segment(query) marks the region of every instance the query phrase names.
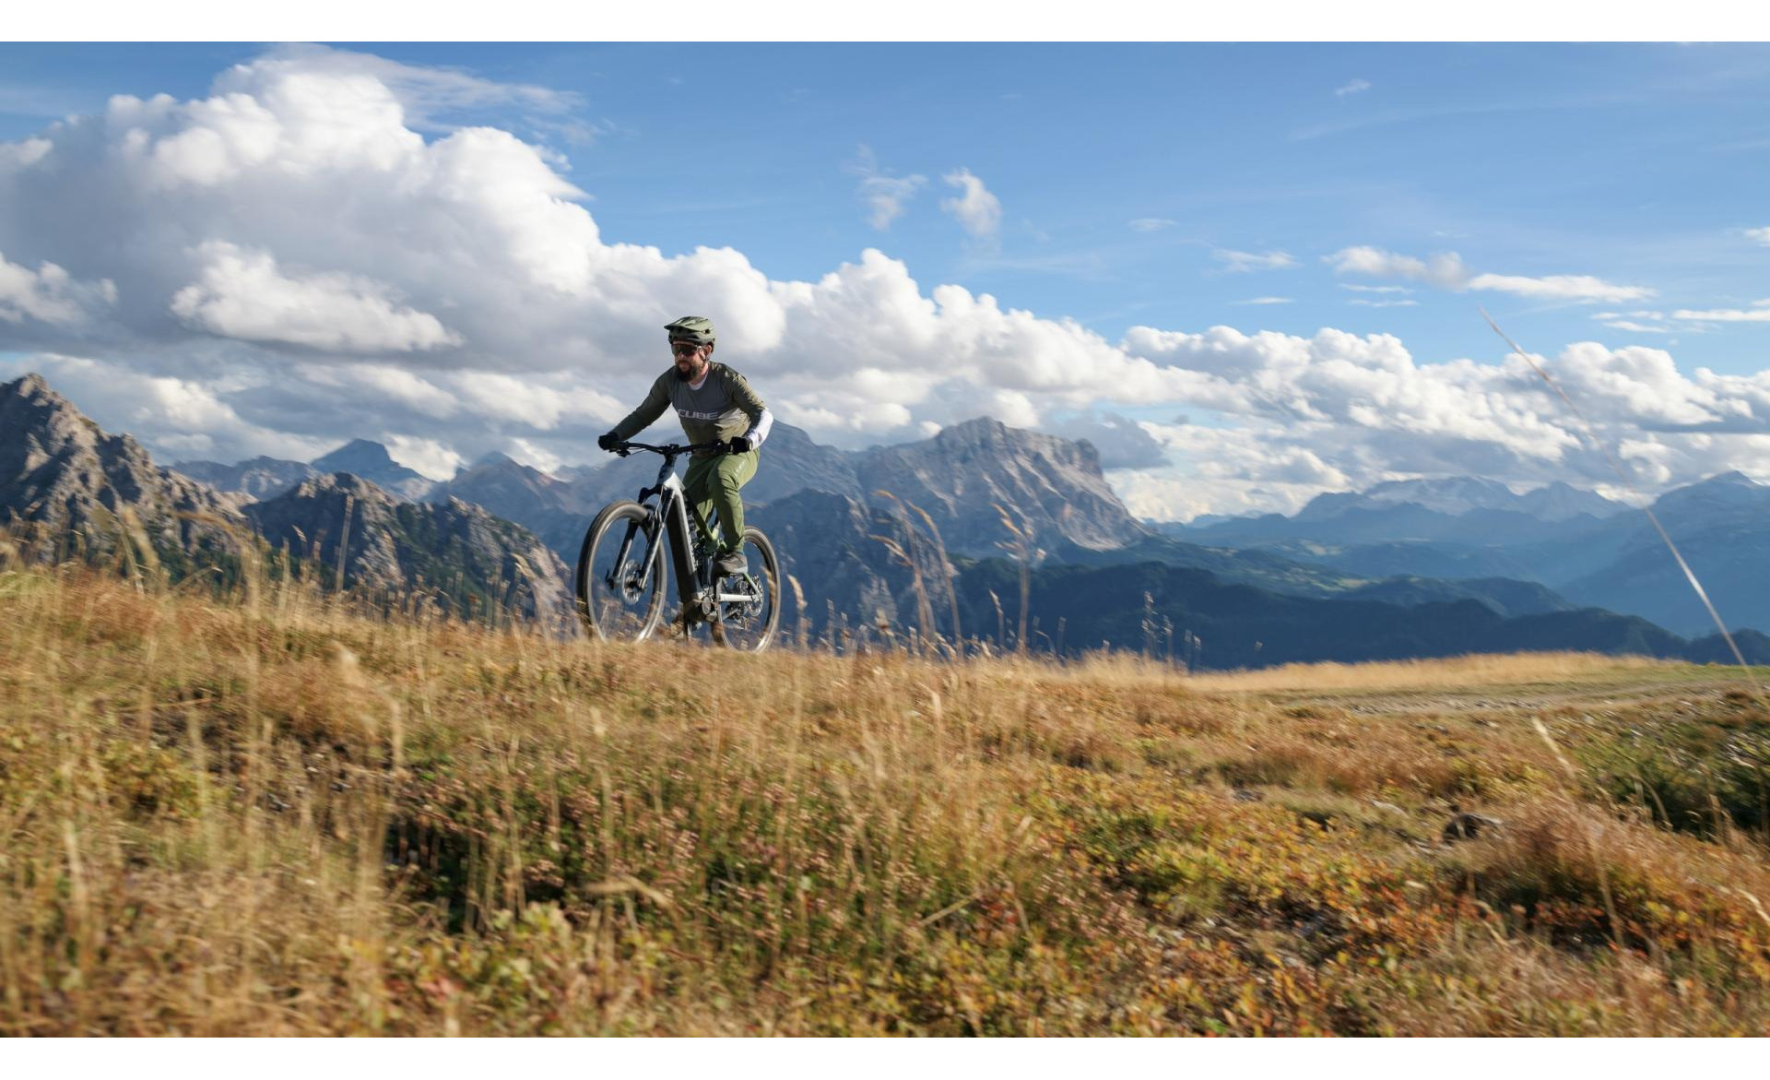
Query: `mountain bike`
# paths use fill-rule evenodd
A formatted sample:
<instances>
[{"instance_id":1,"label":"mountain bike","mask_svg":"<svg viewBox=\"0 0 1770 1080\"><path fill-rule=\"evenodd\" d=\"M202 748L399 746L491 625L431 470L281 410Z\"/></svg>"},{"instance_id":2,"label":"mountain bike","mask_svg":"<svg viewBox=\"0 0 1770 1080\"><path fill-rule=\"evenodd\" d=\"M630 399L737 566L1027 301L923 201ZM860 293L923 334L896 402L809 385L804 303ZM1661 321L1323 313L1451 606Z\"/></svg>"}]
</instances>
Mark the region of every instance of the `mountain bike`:
<instances>
[{"instance_id":1,"label":"mountain bike","mask_svg":"<svg viewBox=\"0 0 1770 1080\"><path fill-rule=\"evenodd\" d=\"M683 484L675 472L676 458L695 451L722 448L722 443L656 446L627 442L612 448L623 457L636 450L657 453L664 458L655 484L640 491L636 501L621 500L602 507L587 530L576 569L575 588L579 614L589 635L604 640L642 641L651 636L664 619L668 577L663 542L667 535L679 606L677 618L685 638L701 625L707 626L716 645L757 652L771 645L779 623L780 586L775 548L757 528L745 528L742 548L748 568L739 575L718 575L713 568L715 554L709 537L695 537ZM709 530L716 533L716 512L709 517Z\"/></svg>"}]
</instances>

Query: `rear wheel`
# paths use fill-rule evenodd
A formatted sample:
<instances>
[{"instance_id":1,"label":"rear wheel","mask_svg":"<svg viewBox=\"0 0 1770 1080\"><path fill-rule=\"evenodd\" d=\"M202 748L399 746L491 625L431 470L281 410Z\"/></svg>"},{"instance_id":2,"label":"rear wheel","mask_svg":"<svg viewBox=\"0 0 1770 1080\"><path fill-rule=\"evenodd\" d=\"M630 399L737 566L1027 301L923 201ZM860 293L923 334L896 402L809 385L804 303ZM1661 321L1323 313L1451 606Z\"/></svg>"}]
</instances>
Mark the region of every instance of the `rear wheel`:
<instances>
[{"instance_id":1,"label":"rear wheel","mask_svg":"<svg viewBox=\"0 0 1770 1080\"><path fill-rule=\"evenodd\" d=\"M748 567L743 574L721 578L717 584L718 599L713 630L714 639L733 649L756 652L766 649L774 639L779 624L780 582L776 554L769 539L757 528L745 528L742 550Z\"/></svg>"},{"instance_id":2,"label":"rear wheel","mask_svg":"<svg viewBox=\"0 0 1770 1080\"><path fill-rule=\"evenodd\" d=\"M653 633L663 613L667 572L662 554L663 544L650 544L644 527L650 516L649 510L629 500L606 505L597 515L586 534L576 570L575 581L578 612L587 632L598 639L640 641Z\"/></svg>"}]
</instances>

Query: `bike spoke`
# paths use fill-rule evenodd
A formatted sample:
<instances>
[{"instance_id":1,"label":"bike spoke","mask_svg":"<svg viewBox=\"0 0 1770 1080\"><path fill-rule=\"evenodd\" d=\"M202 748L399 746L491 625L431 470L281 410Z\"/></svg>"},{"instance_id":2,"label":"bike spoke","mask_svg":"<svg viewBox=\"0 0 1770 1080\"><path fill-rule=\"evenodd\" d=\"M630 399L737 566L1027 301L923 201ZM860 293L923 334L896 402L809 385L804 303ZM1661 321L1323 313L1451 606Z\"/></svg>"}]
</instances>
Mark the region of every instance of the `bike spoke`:
<instances>
[{"instance_id":1,"label":"bike spoke","mask_svg":"<svg viewBox=\"0 0 1770 1080\"><path fill-rule=\"evenodd\" d=\"M599 533L595 524L581 559L585 561L579 572L581 612L599 637L617 640L635 640L648 635L656 624L662 598L663 575L659 572L657 552L641 530L645 510L630 503L624 508L610 507L615 519L606 521Z\"/></svg>"}]
</instances>

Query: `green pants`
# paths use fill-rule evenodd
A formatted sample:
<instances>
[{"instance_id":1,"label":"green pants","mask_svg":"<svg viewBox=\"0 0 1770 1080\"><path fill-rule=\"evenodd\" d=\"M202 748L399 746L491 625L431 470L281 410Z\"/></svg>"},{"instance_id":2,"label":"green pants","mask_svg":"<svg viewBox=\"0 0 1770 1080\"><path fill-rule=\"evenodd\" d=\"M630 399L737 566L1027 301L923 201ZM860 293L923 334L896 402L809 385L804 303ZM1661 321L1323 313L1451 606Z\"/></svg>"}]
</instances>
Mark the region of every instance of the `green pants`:
<instances>
[{"instance_id":1,"label":"green pants","mask_svg":"<svg viewBox=\"0 0 1770 1080\"><path fill-rule=\"evenodd\" d=\"M708 526L708 515L717 508L720 534L718 546L721 555L741 548L744 525L740 488L757 472L759 453L753 450L745 453L692 458L684 478L684 486L697 534L704 539L711 539Z\"/></svg>"}]
</instances>

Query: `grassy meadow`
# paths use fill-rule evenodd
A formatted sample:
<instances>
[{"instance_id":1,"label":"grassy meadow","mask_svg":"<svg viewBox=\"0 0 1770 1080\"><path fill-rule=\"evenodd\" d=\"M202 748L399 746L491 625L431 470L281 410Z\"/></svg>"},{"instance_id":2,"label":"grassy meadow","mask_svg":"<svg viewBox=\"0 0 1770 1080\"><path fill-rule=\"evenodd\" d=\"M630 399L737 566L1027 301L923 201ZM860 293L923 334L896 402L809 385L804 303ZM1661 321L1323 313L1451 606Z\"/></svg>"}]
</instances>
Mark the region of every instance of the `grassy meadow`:
<instances>
[{"instance_id":1,"label":"grassy meadow","mask_svg":"<svg viewBox=\"0 0 1770 1080\"><path fill-rule=\"evenodd\" d=\"M747 656L668 643L626 648L434 619L357 615L303 583L257 580L227 599L66 566L0 565L0 1035L295 1035L1770 1034L1770 720L1735 669L1556 654L1188 676L1129 656L1062 665L997 658L949 664L900 654Z\"/></svg>"}]
</instances>

